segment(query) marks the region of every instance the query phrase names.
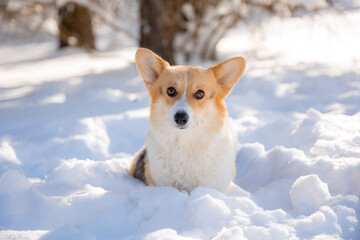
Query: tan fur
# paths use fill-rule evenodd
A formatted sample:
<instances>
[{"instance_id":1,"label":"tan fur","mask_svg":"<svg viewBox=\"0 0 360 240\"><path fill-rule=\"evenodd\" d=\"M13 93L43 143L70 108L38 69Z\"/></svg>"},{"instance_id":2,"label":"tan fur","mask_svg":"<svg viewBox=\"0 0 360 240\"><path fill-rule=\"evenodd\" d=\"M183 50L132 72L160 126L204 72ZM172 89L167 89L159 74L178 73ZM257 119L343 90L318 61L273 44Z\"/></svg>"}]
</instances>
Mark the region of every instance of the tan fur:
<instances>
[{"instance_id":1,"label":"tan fur","mask_svg":"<svg viewBox=\"0 0 360 240\"><path fill-rule=\"evenodd\" d=\"M232 58L208 69L204 69L199 67L171 66L157 55L146 49L139 49L136 54L136 64L151 97L150 108L150 129L147 136L147 147L148 152L145 159L145 174L148 185L171 185L179 189L190 191L195 187L201 185L215 188L221 191L225 192L224 186L233 178L236 171L235 166L235 159L236 151L227 122L227 112L224 100L244 72L246 61L241 57ZM170 110L180 101L184 101L191 111L191 117L193 121L186 130L180 130L170 126L171 117ZM173 97L167 96L167 89L171 87L176 88L177 95ZM201 89L205 94L203 99L195 99L195 93ZM219 185L218 178L224 174L225 183ZM134 174L135 163L129 169L130 176ZM217 160L217 156L224 158L225 162ZM174 178L173 182L165 177ZM179 167L184 167L184 169L175 169ZM225 172L221 172L223 167ZM214 178L210 177L214 174Z\"/></svg>"},{"instance_id":2,"label":"tan fur","mask_svg":"<svg viewBox=\"0 0 360 240\"><path fill-rule=\"evenodd\" d=\"M184 87L184 76L186 72L189 72L189 85L187 89L187 95L188 103L196 113L203 114L204 119L207 115L206 106L214 102L220 112L217 113L223 116L215 119L211 127L215 129L222 126L223 122L222 121L226 116L226 108L224 102L224 95L216 81L212 70L205 70L200 68L177 66L173 67L169 67L164 70L155 84L149 86L151 98L151 108L153 108L155 103L161 98L169 108L181 97L185 90ZM166 91L169 87L173 87L177 86L178 93L176 97L170 98L166 95ZM192 96L198 89L202 89L205 93L205 98L198 100ZM154 123L161 123L157 119L159 115L151 114L155 112L151 110L150 120ZM160 87L163 93L160 95ZM215 95L210 99L211 94Z\"/></svg>"},{"instance_id":3,"label":"tan fur","mask_svg":"<svg viewBox=\"0 0 360 240\"><path fill-rule=\"evenodd\" d=\"M134 177L134 174L136 161L132 160L131 165L130 163L129 174L130 176Z\"/></svg>"},{"instance_id":4,"label":"tan fur","mask_svg":"<svg viewBox=\"0 0 360 240\"><path fill-rule=\"evenodd\" d=\"M149 160L148 156L146 156L145 163L145 173L146 179L148 184L152 186L156 186L156 185L152 178L149 166Z\"/></svg>"}]
</instances>

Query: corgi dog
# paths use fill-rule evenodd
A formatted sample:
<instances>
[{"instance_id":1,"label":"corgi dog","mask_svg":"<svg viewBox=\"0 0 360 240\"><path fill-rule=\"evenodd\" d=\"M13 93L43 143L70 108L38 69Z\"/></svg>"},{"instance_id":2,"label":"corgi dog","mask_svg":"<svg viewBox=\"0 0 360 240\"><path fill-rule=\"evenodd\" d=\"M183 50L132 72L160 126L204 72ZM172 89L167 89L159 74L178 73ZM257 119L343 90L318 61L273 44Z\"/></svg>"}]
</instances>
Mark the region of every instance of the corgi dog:
<instances>
[{"instance_id":1,"label":"corgi dog","mask_svg":"<svg viewBox=\"0 0 360 240\"><path fill-rule=\"evenodd\" d=\"M239 57L232 58L212 67L205 69L199 67L173 66L148 49L141 48L137 50L135 59L137 68L151 97L150 108L150 126L146 135L145 146L135 155L129 170L130 175L145 182L146 184L156 186L172 186L180 190L191 192L194 188L201 186L215 189L221 192L226 193L235 174L236 140L229 126L226 106L224 100L244 72L246 64L245 58Z\"/></svg>"}]
</instances>

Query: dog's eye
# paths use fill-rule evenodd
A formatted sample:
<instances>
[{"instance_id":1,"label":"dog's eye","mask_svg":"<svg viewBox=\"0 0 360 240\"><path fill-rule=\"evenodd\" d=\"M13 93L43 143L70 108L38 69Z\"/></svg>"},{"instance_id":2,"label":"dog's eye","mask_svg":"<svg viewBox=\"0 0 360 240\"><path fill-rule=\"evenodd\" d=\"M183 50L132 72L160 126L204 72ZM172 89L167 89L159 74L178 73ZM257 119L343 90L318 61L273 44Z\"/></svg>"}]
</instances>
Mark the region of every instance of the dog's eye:
<instances>
[{"instance_id":1,"label":"dog's eye","mask_svg":"<svg viewBox=\"0 0 360 240\"><path fill-rule=\"evenodd\" d=\"M205 95L204 91L200 90L199 90L195 93L194 97L199 100L203 98Z\"/></svg>"},{"instance_id":2,"label":"dog's eye","mask_svg":"<svg viewBox=\"0 0 360 240\"><path fill-rule=\"evenodd\" d=\"M176 89L175 91L175 88L171 87L167 89L167 93L169 95L167 96L174 97L177 95Z\"/></svg>"}]
</instances>

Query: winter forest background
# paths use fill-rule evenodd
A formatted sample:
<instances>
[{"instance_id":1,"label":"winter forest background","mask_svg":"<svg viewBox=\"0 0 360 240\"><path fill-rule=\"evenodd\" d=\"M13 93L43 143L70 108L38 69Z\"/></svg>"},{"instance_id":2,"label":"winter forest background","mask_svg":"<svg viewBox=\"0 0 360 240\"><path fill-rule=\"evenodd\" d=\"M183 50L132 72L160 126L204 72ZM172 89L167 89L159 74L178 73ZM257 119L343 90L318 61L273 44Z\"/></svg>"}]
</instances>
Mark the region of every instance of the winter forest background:
<instances>
[{"instance_id":1,"label":"winter forest background","mask_svg":"<svg viewBox=\"0 0 360 240\"><path fill-rule=\"evenodd\" d=\"M119 0L0 0L0 239L282 239L360 239L359 217L360 213L360 0ZM189 194L169 187L149 187L127 175L127 169L132 156L144 143L145 133L148 127L149 97L134 64L134 53L139 46L149 48L173 64L209 67L230 57L241 56L247 58L247 70L226 101L233 129L238 138L237 172L230 194L226 196L213 190L200 187Z\"/></svg>"}]
</instances>

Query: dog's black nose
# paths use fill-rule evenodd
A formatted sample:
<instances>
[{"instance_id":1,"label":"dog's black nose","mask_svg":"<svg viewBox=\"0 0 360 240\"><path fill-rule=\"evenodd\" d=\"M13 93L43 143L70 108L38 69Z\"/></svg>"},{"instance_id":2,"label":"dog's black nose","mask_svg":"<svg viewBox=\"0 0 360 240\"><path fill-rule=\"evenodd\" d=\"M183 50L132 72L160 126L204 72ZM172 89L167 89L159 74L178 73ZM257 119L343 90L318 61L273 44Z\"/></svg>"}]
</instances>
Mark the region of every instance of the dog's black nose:
<instances>
[{"instance_id":1,"label":"dog's black nose","mask_svg":"<svg viewBox=\"0 0 360 240\"><path fill-rule=\"evenodd\" d=\"M188 122L189 118L188 114L187 113L183 111L180 111L176 113L174 117L175 122L179 125L177 126L183 126Z\"/></svg>"}]
</instances>

